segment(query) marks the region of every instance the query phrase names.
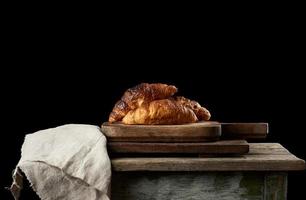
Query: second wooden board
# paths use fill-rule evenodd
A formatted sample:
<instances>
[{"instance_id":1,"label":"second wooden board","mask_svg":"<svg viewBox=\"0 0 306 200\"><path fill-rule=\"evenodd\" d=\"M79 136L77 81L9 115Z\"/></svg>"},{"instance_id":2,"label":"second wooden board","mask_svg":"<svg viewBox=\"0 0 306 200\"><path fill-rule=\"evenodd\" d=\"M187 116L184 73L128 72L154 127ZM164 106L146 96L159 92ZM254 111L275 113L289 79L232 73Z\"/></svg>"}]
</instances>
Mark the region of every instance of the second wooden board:
<instances>
[{"instance_id":1,"label":"second wooden board","mask_svg":"<svg viewBox=\"0 0 306 200\"><path fill-rule=\"evenodd\" d=\"M151 143L129 142L112 142L108 143L108 150L113 153L182 153L205 154L241 154L248 153L249 149L249 144L244 140L228 140L224 141L209 142L199 143Z\"/></svg>"},{"instance_id":2,"label":"second wooden board","mask_svg":"<svg viewBox=\"0 0 306 200\"><path fill-rule=\"evenodd\" d=\"M214 141L218 140L221 135L221 127L220 123L216 122L212 122L201 122L188 124L178 125L127 125L120 123L103 123L101 129L102 131L110 142L114 141L119 142L169 142L193 142Z\"/></svg>"}]
</instances>

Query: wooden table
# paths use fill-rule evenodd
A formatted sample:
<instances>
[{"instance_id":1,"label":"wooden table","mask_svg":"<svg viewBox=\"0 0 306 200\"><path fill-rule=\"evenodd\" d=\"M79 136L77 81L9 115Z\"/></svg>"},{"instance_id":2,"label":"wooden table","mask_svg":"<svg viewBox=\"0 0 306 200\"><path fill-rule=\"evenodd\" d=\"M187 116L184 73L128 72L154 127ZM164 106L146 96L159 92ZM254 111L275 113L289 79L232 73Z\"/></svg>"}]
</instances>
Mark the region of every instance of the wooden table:
<instances>
[{"instance_id":1,"label":"wooden table","mask_svg":"<svg viewBox=\"0 0 306 200\"><path fill-rule=\"evenodd\" d=\"M296 157L278 143L251 143L249 153L241 156L229 157L198 158L194 157L153 157L147 158L143 157L131 158L112 158L112 165L113 169L112 186L112 200L149 199L182 199L186 200L191 199L195 200L200 199L250 199L255 200L282 199L286 199L287 183L287 175L288 171L305 170L305 161Z\"/></svg>"}]
</instances>

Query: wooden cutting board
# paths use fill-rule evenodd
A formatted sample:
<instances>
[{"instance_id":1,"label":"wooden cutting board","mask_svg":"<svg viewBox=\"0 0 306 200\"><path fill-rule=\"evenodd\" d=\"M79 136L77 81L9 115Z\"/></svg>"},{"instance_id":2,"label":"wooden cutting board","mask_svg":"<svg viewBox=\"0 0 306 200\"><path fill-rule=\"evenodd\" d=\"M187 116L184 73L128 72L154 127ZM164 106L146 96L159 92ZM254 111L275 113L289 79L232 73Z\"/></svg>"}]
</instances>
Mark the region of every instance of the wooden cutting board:
<instances>
[{"instance_id":1,"label":"wooden cutting board","mask_svg":"<svg viewBox=\"0 0 306 200\"><path fill-rule=\"evenodd\" d=\"M249 144L244 140L223 140L225 141L208 142L186 143L152 143L130 142L108 142L108 148L109 152L114 153L165 153L200 154L214 154L212 155L220 154L224 155L225 154L241 154L248 153L249 149Z\"/></svg>"},{"instance_id":2,"label":"wooden cutting board","mask_svg":"<svg viewBox=\"0 0 306 200\"><path fill-rule=\"evenodd\" d=\"M221 123L222 133L222 138L220 139L240 139L253 140L264 139L266 138L269 131L268 124L269 123Z\"/></svg>"},{"instance_id":3,"label":"wooden cutting board","mask_svg":"<svg viewBox=\"0 0 306 200\"><path fill-rule=\"evenodd\" d=\"M105 122L101 127L102 132L105 134L109 142L203 142L214 141L218 140L221 135L221 125L217 122L210 122L201 122L188 124L178 125L127 125L120 123L111 123Z\"/></svg>"}]
</instances>

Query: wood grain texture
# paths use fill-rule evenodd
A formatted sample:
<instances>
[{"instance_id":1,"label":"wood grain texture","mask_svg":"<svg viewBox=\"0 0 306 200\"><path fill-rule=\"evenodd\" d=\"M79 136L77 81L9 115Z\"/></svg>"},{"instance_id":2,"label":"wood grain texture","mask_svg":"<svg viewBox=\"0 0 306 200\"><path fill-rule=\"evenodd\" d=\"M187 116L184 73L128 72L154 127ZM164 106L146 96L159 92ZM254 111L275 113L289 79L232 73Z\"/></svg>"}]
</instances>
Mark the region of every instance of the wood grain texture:
<instances>
[{"instance_id":1,"label":"wood grain texture","mask_svg":"<svg viewBox=\"0 0 306 200\"><path fill-rule=\"evenodd\" d=\"M205 154L243 154L249 152L249 147L248 143L244 140L227 140L225 141L208 142L202 143L198 143L200 142L194 143L151 143L129 142L108 142L108 150L112 153L182 153Z\"/></svg>"},{"instance_id":2,"label":"wood grain texture","mask_svg":"<svg viewBox=\"0 0 306 200\"><path fill-rule=\"evenodd\" d=\"M286 151L287 150L278 144L270 143L256 143L254 144L250 143L250 153L239 157L231 157L199 158L181 157L177 158L173 157L149 158L116 158L112 159L112 166L115 171L280 171L305 170L305 161L298 158ZM270 150L270 154L266 152Z\"/></svg>"},{"instance_id":3,"label":"wood grain texture","mask_svg":"<svg viewBox=\"0 0 306 200\"><path fill-rule=\"evenodd\" d=\"M249 200L286 200L287 177L287 173L245 172L189 172L190 173L182 172L114 172L112 179L112 199L117 200L132 200L136 199L149 200L159 199L158 200L178 199L186 200L190 199L195 200L209 199L228 200L240 199Z\"/></svg>"},{"instance_id":4,"label":"wood grain texture","mask_svg":"<svg viewBox=\"0 0 306 200\"><path fill-rule=\"evenodd\" d=\"M287 193L288 177L286 173L268 173L265 175L264 184L264 200L286 200L287 198Z\"/></svg>"},{"instance_id":5,"label":"wood grain texture","mask_svg":"<svg viewBox=\"0 0 306 200\"><path fill-rule=\"evenodd\" d=\"M193 142L214 141L218 140L221 135L221 125L217 122L203 122L187 124L179 125L127 125L120 123L111 123L105 122L101 127L102 131L110 142L114 141L119 142L157 142Z\"/></svg>"},{"instance_id":6,"label":"wood grain texture","mask_svg":"<svg viewBox=\"0 0 306 200\"><path fill-rule=\"evenodd\" d=\"M212 122L203 122L181 125L125 125L121 123L115 123L111 124L107 122L103 123L102 128L101 126L102 131L107 137L109 141L118 141L141 142L193 142L214 141L218 140L222 131L222 139L239 139L252 140L265 139L269 131L268 123L222 123Z\"/></svg>"},{"instance_id":7,"label":"wood grain texture","mask_svg":"<svg viewBox=\"0 0 306 200\"><path fill-rule=\"evenodd\" d=\"M269 123L221 123L222 135L222 139L264 139L266 138L269 131L268 124Z\"/></svg>"},{"instance_id":8,"label":"wood grain texture","mask_svg":"<svg viewBox=\"0 0 306 200\"><path fill-rule=\"evenodd\" d=\"M284 155L290 155L290 152L281 145L277 143L251 143L248 155Z\"/></svg>"}]
</instances>

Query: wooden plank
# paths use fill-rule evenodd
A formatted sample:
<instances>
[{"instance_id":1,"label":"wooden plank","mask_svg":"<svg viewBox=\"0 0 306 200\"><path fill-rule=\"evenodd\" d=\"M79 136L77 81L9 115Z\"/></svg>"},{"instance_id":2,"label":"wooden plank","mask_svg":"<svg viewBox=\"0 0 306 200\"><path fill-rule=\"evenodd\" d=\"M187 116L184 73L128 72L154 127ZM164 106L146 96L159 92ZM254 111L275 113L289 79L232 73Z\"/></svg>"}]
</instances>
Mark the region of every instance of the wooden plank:
<instances>
[{"instance_id":1,"label":"wooden plank","mask_svg":"<svg viewBox=\"0 0 306 200\"><path fill-rule=\"evenodd\" d=\"M235 143L238 145L244 145L244 141L245 140L221 140L221 141L205 143L154 143L150 143L118 142L112 142L108 143L108 149L110 153L164 153L179 153L183 155L181 156L186 156L186 153L191 153L198 152L204 154L209 154L216 157L216 154L236 154L234 153L240 154L247 152L247 147L244 146L244 150L240 149L240 152L237 153ZM287 155L291 153L281 145L277 143L245 143L249 145L249 150L248 155L262 154L271 155ZM220 145L216 148L215 144Z\"/></svg>"},{"instance_id":2,"label":"wooden plank","mask_svg":"<svg viewBox=\"0 0 306 200\"><path fill-rule=\"evenodd\" d=\"M118 158L112 159L112 166L115 171L280 171L305 170L305 162L295 157L288 157L288 155L278 155L277 157L268 155L262 155L262 156L253 158L251 157L243 157L239 158L235 157L231 158L168 158Z\"/></svg>"},{"instance_id":3,"label":"wooden plank","mask_svg":"<svg viewBox=\"0 0 306 200\"><path fill-rule=\"evenodd\" d=\"M173 142L193 142L214 141L218 140L221 135L221 125L217 122L203 122L187 124L179 125L127 125L120 123L109 123L107 122L102 124L101 130L106 136L110 142Z\"/></svg>"},{"instance_id":4,"label":"wooden plank","mask_svg":"<svg viewBox=\"0 0 306 200\"><path fill-rule=\"evenodd\" d=\"M291 153L285 148L281 145L277 143L250 143L250 149L248 155L252 155L259 154L264 155L262 154L271 155L291 155Z\"/></svg>"},{"instance_id":5,"label":"wooden plank","mask_svg":"<svg viewBox=\"0 0 306 200\"><path fill-rule=\"evenodd\" d=\"M222 134L222 138L225 139L265 139L267 136L269 130L268 129L268 123L221 123Z\"/></svg>"},{"instance_id":6,"label":"wooden plank","mask_svg":"<svg viewBox=\"0 0 306 200\"><path fill-rule=\"evenodd\" d=\"M248 143L250 144L250 148L264 148L277 149L282 148L280 149L285 149L281 144L277 143Z\"/></svg>"},{"instance_id":7,"label":"wooden plank","mask_svg":"<svg viewBox=\"0 0 306 200\"><path fill-rule=\"evenodd\" d=\"M248 155L259 154L264 155L262 154L271 155L288 155L291 153L281 145L277 143L249 143L250 147Z\"/></svg>"},{"instance_id":8,"label":"wooden plank","mask_svg":"<svg viewBox=\"0 0 306 200\"><path fill-rule=\"evenodd\" d=\"M248 155L257 155L255 154L264 155L262 154L271 155L288 155L291 153L285 149L274 149L264 148L260 149L254 148L256 149L252 148L251 148L248 153Z\"/></svg>"},{"instance_id":9,"label":"wooden plank","mask_svg":"<svg viewBox=\"0 0 306 200\"><path fill-rule=\"evenodd\" d=\"M249 152L249 147L248 143L244 140L229 140L225 141L210 142L202 143L151 143L129 142L109 142L108 147L109 151L113 153L185 153L208 154L243 154Z\"/></svg>"},{"instance_id":10,"label":"wooden plank","mask_svg":"<svg viewBox=\"0 0 306 200\"><path fill-rule=\"evenodd\" d=\"M219 154L248 153L249 146L247 142L243 140L229 140L227 141L221 141L206 143L147 143L125 142L112 142L108 143L109 151L117 153L200 153Z\"/></svg>"},{"instance_id":11,"label":"wooden plank","mask_svg":"<svg viewBox=\"0 0 306 200\"><path fill-rule=\"evenodd\" d=\"M116 172L112 174L112 200L132 200L137 199L148 200L189 199L241 199L264 200L285 200L287 192L287 173L279 172L217 172L188 172L190 173L182 172Z\"/></svg>"},{"instance_id":12,"label":"wooden plank","mask_svg":"<svg viewBox=\"0 0 306 200\"><path fill-rule=\"evenodd\" d=\"M268 173L265 175L264 184L264 200L286 200L287 198L287 182L288 182L286 173Z\"/></svg>"},{"instance_id":13,"label":"wooden plank","mask_svg":"<svg viewBox=\"0 0 306 200\"><path fill-rule=\"evenodd\" d=\"M103 133L107 136L109 141L118 141L141 142L187 142L210 141L215 141L220 137L222 129L222 139L244 139L248 140L261 139L266 139L268 132L268 123L222 123L212 122L203 122L180 125L125 125L121 123L115 123L111 124L107 122L103 124L101 128Z\"/></svg>"},{"instance_id":14,"label":"wooden plank","mask_svg":"<svg viewBox=\"0 0 306 200\"><path fill-rule=\"evenodd\" d=\"M277 153L282 150L280 149L287 150L278 145L273 144L269 146L275 147L279 147L281 148L271 148L271 153L269 154L262 152L258 151L257 154L248 154L238 157L233 157L197 158L184 157L174 158L175 157L169 158L118 158L112 159L112 166L115 171L280 171L303 170L305 169L305 161L298 158L288 152L288 154L281 154ZM254 145L250 144L251 151L254 149L258 150L261 143ZM268 147L268 144L262 144L263 147ZM255 146L256 148L252 148ZM277 151L274 153L272 152Z\"/></svg>"},{"instance_id":15,"label":"wooden plank","mask_svg":"<svg viewBox=\"0 0 306 200\"><path fill-rule=\"evenodd\" d=\"M206 172L205 173L199 172L185 173L187 172L115 172L112 176L112 200L133 200L137 199L146 200L193 199L193 200L208 199L224 200L237 199L241 199L264 200L264 187L265 173L243 172L226 172L222 173ZM280 197L282 194L278 193Z\"/></svg>"}]
</instances>

